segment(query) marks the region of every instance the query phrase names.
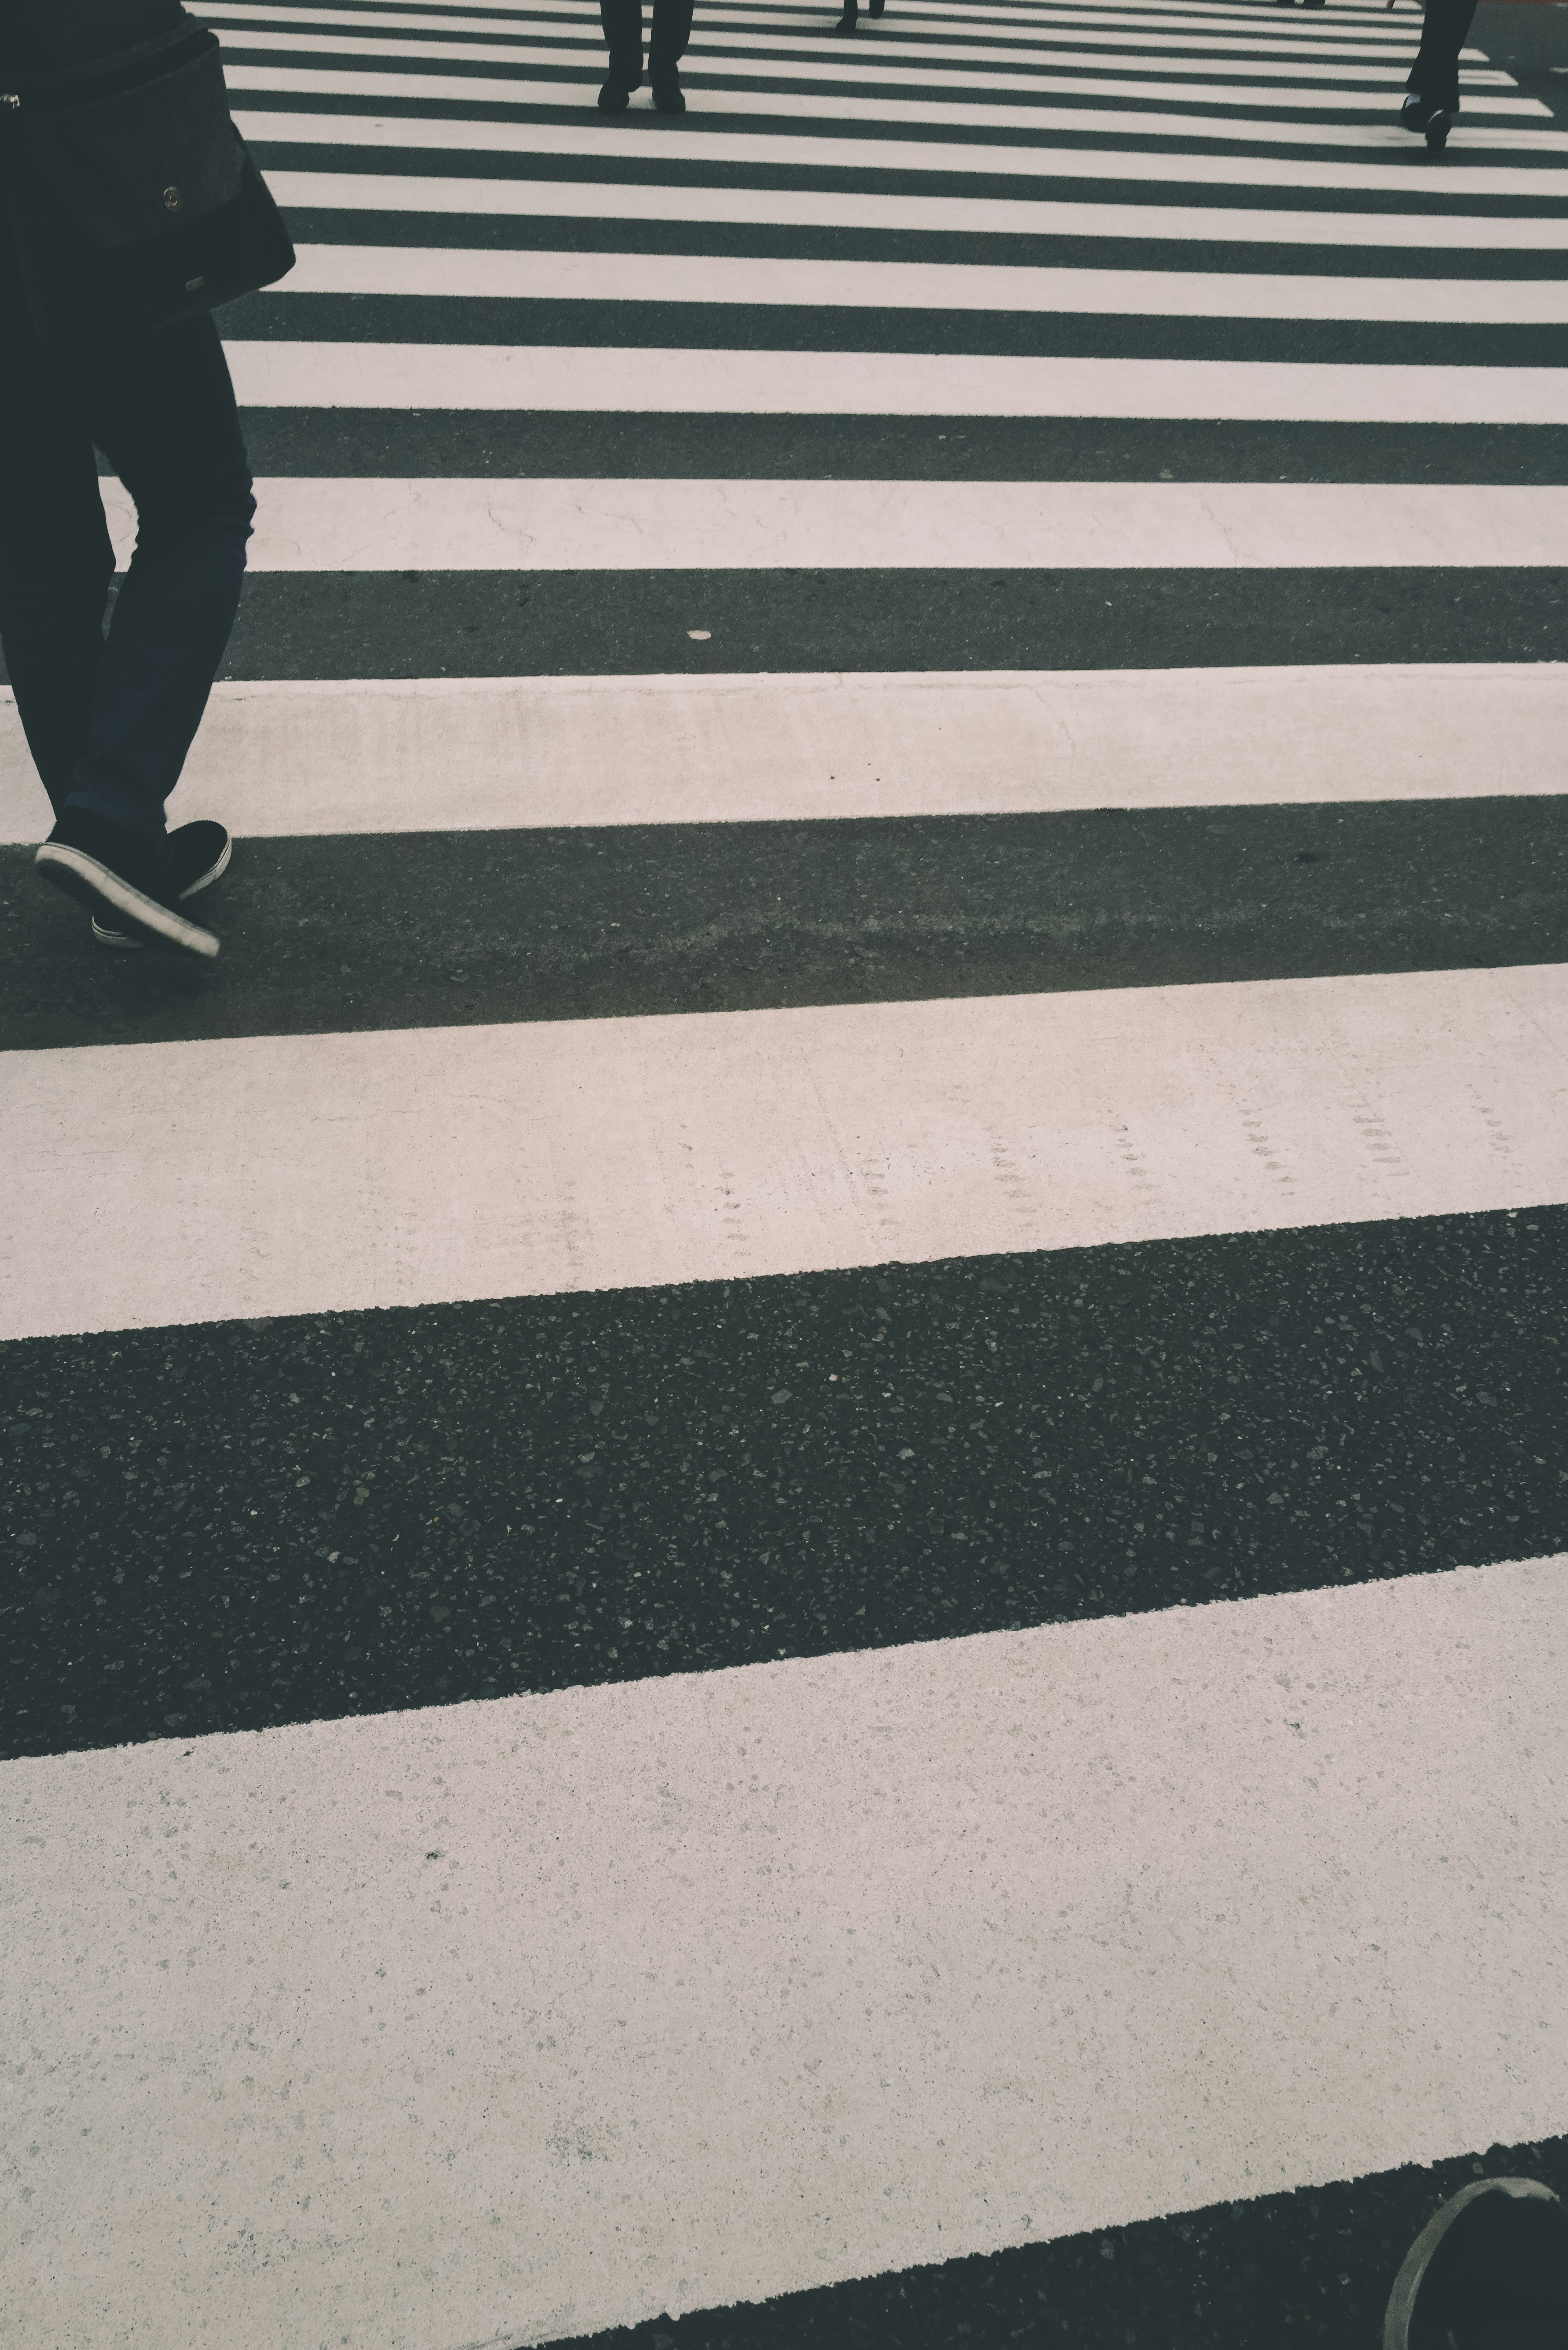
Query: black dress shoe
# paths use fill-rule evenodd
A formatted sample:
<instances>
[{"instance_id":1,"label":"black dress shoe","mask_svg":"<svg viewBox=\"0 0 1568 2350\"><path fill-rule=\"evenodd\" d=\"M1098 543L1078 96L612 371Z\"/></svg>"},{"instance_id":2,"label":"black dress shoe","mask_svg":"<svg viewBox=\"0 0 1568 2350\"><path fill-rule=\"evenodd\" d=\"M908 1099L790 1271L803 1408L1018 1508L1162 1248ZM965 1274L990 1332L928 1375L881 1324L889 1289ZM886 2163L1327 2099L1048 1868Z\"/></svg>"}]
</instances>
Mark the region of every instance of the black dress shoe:
<instances>
[{"instance_id":1,"label":"black dress shoe","mask_svg":"<svg viewBox=\"0 0 1568 2350\"><path fill-rule=\"evenodd\" d=\"M1445 149L1449 132L1453 125L1457 109L1433 109L1425 122L1424 127L1427 146L1430 152L1439 153Z\"/></svg>"},{"instance_id":2,"label":"black dress shoe","mask_svg":"<svg viewBox=\"0 0 1568 2350\"><path fill-rule=\"evenodd\" d=\"M140 832L79 809L67 807L36 853L36 864L42 879L81 901L113 928L133 928L150 941L210 960L218 954L219 940L182 913L165 835Z\"/></svg>"},{"instance_id":3,"label":"black dress shoe","mask_svg":"<svg viewBox=\"0 0 1568 2350\"><path fill-rule=\"evenodd\" d=\"M232 840L224 827L213 820L197 820L176 828L166 837L170 875L180 901L187 900L216 881L227 868L232 856ZM93 939L102 947L118 951L138 950L150 943L146 933L111 926L94 913L91 925Z\"/></svg>"},{"instance_id":4,"label":"black dress shoe","mask_svg":"<svg viewBox=\"0 0 1568 2350\"><path fill-rule=\"evenodd\" d=\"M848 35L856 33L857 29L858 11L854 0L850 0L843 14L831 28L835 34Z\"/></svg>"},{"instance_id":5,"label":"black dress shoe","mask_svg":"<svg viewBox=\"0 0 1568 2350\"><path fill-rule=\"evenodd\" d=\"M1424 130L1427 118L1426 101L1418 93L1412 91L1406 95L1401 105L1398 120L1402 127L1417 135Z\"/></svg>"},{"instance_id":6,"label":"black dress shoe","mask_svg":"<svg viewBox=\"0 0 1568 2350\"><path fill-rule=\"evenodd\" d=\"M683 114L686 110L686 98L674 68L653 72L650 76L653 104L656 109L665 114Z\"/></svg>"},{"instance_id":7,"label":"black dress shoe","mask_svg":"<svg viewBox=\"0 0 1568 2350\"><path fill-rule=\"evenodd\" d=\"M597 109L609 114L627 111L632 93L641 85L641 72L630 78L618 75L613 70L600 88L597 99Z\"/></svg>"}]
</instances>

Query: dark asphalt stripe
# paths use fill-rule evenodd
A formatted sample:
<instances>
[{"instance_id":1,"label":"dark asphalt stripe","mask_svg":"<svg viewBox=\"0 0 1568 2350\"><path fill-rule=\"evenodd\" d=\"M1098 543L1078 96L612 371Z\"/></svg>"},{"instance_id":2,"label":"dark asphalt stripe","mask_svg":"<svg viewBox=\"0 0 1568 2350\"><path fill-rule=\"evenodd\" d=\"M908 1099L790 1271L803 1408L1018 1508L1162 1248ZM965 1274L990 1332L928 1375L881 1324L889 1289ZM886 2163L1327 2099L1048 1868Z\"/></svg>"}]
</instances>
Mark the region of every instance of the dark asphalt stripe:
<instances>
[{"instance_id":1,"label":"dark asphalt stripe","mask_svg":"<svg viewBox=\"0 0 1568 2350\"><path fill-rule=\"evenodd\" d=\"M1392 2282L1418 2230L1449 2197L1480 2175L1535 2178L1568 2196L1568 2137L1476 2149L1473 2153L1297 2191L1215 2206L1173 2217L794 2293L774 2301L687 2314L548 2345L546 2350L1096 2350L1127 2342L1156 2350L1258 2350L1261 2345L1299 2344L1334 2350L1376 2344Z\"/></svg>"},{"instance_id":2,"label":"dark asphalt stripe","mask_svg":"<svg viewBox=\"0 0 1568 2350\"><path fill-rule=\"evenodd\" d=\"M1293 423L1185 420L768 417L515 411L431 411L277 409L245 411L244 422L254 471L269 475L694 478L1277 481L1331 482L1558 484L1568 479L1568 427Z\"/></svg>"},{"instance_id":3,"label":"dark asphalt stripe","mask_svg":"<svg viewBox=\"0 0 1568 2350\"><path fill-rule=\"evenodd\" d=\"M82 914L38 886L27 848L1 851L0 1048L623 1016L1552 962L1568 944L1568 795L1519 799L455 833L244 840L209 910L225 951L211 972L148 956L130 962L88 950Z\"/></svg>"},{"instance_id":4,"label":"dark asphalt stripe","mask_svg":"<svg viewBox=\"0 0 1568 2350\"><path fill-rule=\"evenodd\" d=\"M1109 160L1104 179L1064 178L1058 186L1050 170L1050 148L1039 150L1041 171L1033 179L957 169L952 172L882 170L833 163L830 139L823 138L823 160L810 164L700 161L684 151L668 119L640 111L632 120L649 130L646 155L559 157L500 151L254 140L252 149L264 170L337 171L390 175L583 182L597 186L640 185L902 195L998 197L1008 201L1056 196L1071 202L1210 207L1220 217L1233 209L1453 216L1456 181L1450 174L1435 175L1431 193L1397 188L1334 190L1117 179ZM1494 197L1465 187L1463 212L1495 218L1561 219L1568 210L1568 199L1532 194ZM344 98L288 109L385 120L372 102ZM415 101L404 101L400 114L420 120ZM1176 142L1165 141L1161 152L1176 151ZM279 111L275 99L264 110Z\"/></svg>"},{"instance_id":5,"label":"dark asphalt stripe","mask_svg":"<svg viewBox=\"0 0 1568 2350\"><path fill-rule=\"evenodd\" d=\"M242 419L254 471L264 476L501 477L1027 481L1123 481L1295 482L1560 484L1568 481L1568 427L1353 424L1166 420L914 418L316 409L247 410Z\"/></svg>"},{"instance_id":6,"label":"dark asphalt stripe","mask_svg":"<svg viewBox=\"0 0 1568 2350\"><path fill-rule=\"evenodd\" d=\"M1557 281L1563 276L1563 255L1553 251L1227 242L1224 213L1217 213L1213 239L954 233L685 221L348 210L289 205L287 216L296 244L601 252L875 262L1147 270L1429 280Z\"/></svg>"},{"instance_id":7,"label":"dark asphalt stripe","mask_svg":"<svg viewBox=\"0 0 1568 2350\"><path fill-rule=\"evenodd\" d=\"M1244 362L1559 368L1568 364L1568 327L1075 314L686 302L283 292L254 295L227 307L223 331L236 340L260 339L811 351L1068 356Z\"/></svg>"},{"instance_id":8,"label":"dark asphalt stripe","mask_svg":"<svg viewBox=\"0 0 1568 2350\"><path fill-rule=\"evenodd\" d=\"M1540 568L1366 569L1284 571L742 571L256 574L250 578L222 673L234 678L648 673L657 671L1176 667L1364 661L1555 660L1568 659L1568 571ZM711 641L694 644L690 629L711 629Z\"/></svg>"},{"instance_id":9,"label":"dark asphalt stripe","mask_svg":"<svg viewBox=\"0 0 1568 2350\"><path fill-rule=\"evenodd\" d=\"M42 1753L661 1675L1363 1581L1556 1552L1568 1545L1563 1327L1568 1326L1568 1208L703 1284L16 1342L0 1357L11 1411L0 1716L5 1754Z\"/></svg>"}]
</instances>

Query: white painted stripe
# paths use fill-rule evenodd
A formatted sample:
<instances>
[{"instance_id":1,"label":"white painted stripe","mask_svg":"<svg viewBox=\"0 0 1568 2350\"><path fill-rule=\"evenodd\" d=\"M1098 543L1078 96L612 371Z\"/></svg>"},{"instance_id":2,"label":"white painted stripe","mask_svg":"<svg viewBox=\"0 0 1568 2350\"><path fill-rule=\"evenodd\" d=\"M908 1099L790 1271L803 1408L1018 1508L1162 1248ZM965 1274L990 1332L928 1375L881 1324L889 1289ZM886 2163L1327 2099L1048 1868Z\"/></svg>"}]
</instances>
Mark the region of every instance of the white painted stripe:
<instances>
[{"instance_id":1,"label":"white painted stripe","mask_svg":"<svg viewBox=\"0 0 1568 2350\"><path fill-rule=\"evenodd\" d=\"M1568 324L1568 281L1448 279L1075 269L887 262L370 245L304 245L280 294L326 293L619 302L698 303L1203 317L1547 325Z\"/></svg>"},{"instance_id":2,"label":"white painted stripe","mask_svg":"<svg viewBox=\"0 0 1568 2350\"><path fill-rule=\"evenodd\" d=\"M965 1000L29 1051L3 1056L8 1147L0 1336L18 1336L730 1278L1211 1233L1523 1208L1568 1199L1568 965ZM137 1247L125 1248L123 1202L137 1201Z\"/></svg>"},{"instance_id":3,"label":"white painted stripe","mask_svg":"<svg viewBox=\"0 0 1568 2350\"><path fill-rule=\"evenodd\" d=\"M283 206L482 217L491 215L730 223L951 234L1051 235L1433 250L1568 250L1568 218L1520 218L1497 215L1362 213L937 197L885 196L842 192L660 186L548 180L453 178L271 169L267 181Z\"/></svg>"},{"instance_id":4,"label":"white painted stripe","mask_svg":"<svg viewBox=\"0 0 1568 2350\"><path fill-rule=\"evenodd\" d=\"M1276 568L1568 566L1568 486L1296 484L1064 483L793 480L280 477L257 481L258 515L248 556L252 571L775 569L779 568ZM128 563L135 534L134 509L119 484L103 485L119 564Z\"/></svg>"},{"instance_id":5,"label":"white painted stripe","mask_svg":"<svg viewBox=\"0 0 1568 2350\"><path fill-rule=\"evenodd\" d=\"M969 44L899 40L880 27L864 52L846 54L842 37L801 36L784 35L723 28L724 12L704 8L685 63L715 67L719 60L757 53L775 74L791 72L794 57L832 57L842 78L888 78L888 60L905 60L928 68L919 79L951 81L953 65L1007 65L1009 71L988 79L986 87L1033 87L1017 78L1026 66L1157 78L1201 71L1207 76L1281 82L1397 84L1408 70L1410 50L1350 54L1361 62L1326 64L1315 46L1308 55L1177 57L1153 53L1133 56L1108 50L1019 48L1015 59L996 41ZM597 26L576 36L572 27L550 28L550 39L530 46L519 36L487 46L474 41L445 44L312 41L302 46L277 29L265 34L228 30L229 8L221 16L205 11L204 21L223 25L224 44L234 48L295 49L336 47L379 54L570 64L584 57L597 60L602 74L605 51ZM1513 78L1500 69L1472 68L1460 75L1463 88L1515 88ZM339 23L357 26L364 18L334 11L313 12L301 24ZM450 32L468 25L493 35L496 26L486 20L419 20Z\"/></svg>"},{"instance_id":6,"label":"white painted stripe","mask_svg":"<svg viewBox=\"0 0 1568 2350\"><path fill-rule=\"evenodd\" d=\"M1226 88L1183 82L1141 81L1124 73L1109 79L1087 74L992 73L843 60L842 41L831 64L803 57L725 59L698 47L682 62L681 79L690 98L698 88L715 93L739 79L924 85L934 80L948 88L1117 98L1153 103L1394 113L1393 101L1385 90L1318 89L1301 86ZM287 54L339 53L556 66L597 88L606 71L604 45L560 46L369 41L335 35L300 35L286 43ZM1478 113L1552 120L1551 109L1537 99L1479 95L1465 99L1465 120ZM581 95L577 80L522 85L530 103L573 103ZM229 48L277 49L275 36L232 31L224 36ZM966 122L987 120L986 113L967 108L953 114L943 105L942 117ZM462 99L471 87L466 76L448 80L445 94ZM250 87L294 87L293 83L269 69L265 79ZM1002 109L998 119L1011 123L1033 110ZM794 111L825 111L817 102L794 100ZM1383 77L1392 88L1403 79L1396 68ZM755 111L749 90L743 103Z\"/></svg>"},{"instance_id":7,"label":"white painted stripe","mask_svg":"<svg viewBox=\"0 0 1568 2350\"><path fill-rule=\"evenodd\" d=\"M1568 370L1549 368L1398 366L630 348L266 341L226 346L242 405L767 414L1064 415L1354 421L1554 424L1568 421ZM1501 499L1537 494L1505 490Z\"/></svg>"},{"instance_id":8,"label":"white painted stripe","mask_svg":"<svg viewBox=\"0 0 1568 2350\"><path fill-rule=\"evenodd\" d=\"M402 1713L7 1762L1 2023L13 2061L7 2119L31 2198L5 2241L0 2284L18 2345L380 2343L413 2350L496 2350L1140 2220L1555 2134L1568 2119L1568 2036L1560 2029L1568 1866L1562 1790L1568 1773L1568 1560L1553 1557L1193 1608Z\"/></svg>"},{"instance_id":9,"label":"white painted stripe","mask_svg":"<svg viewBox=\"0 0 1568 2350\"><path fill-rule=\"evenodd\" d=\"M924 354L526 346L285 342L229 344L230 363L242 405L668 412L1176 417L1397 422L1560 424L1568 411L1568 378L1550 368L1116 359Z\"/></svg>"},{"instance_id":10,"label":"white painted stripe","mask_svg":"<svg viewBox=\"0 0 1568 2350\"><path fill-rule=\"evenodd\" d=\"M1568 664L1524 663L1043 672L947 672L221 682L182 776L175 821L215 816L241 837L508 828L1000 814L1089 809L1384 802L1568 793ZM36 842L50 822L10 696L0 688L0 841Z\"/></svg>"},{"instance_id":11,"label":"white painted stripe","mask_svg":"<svg viewBox=\"0 0 1568 2350\"><path fill-rule=\"evenodd\" d=\"M1197 185L1272 187L1449 200L1503 196L1547 204L1568 199L1568 172L1548 166L1466 165L1438 172L1423 162L1350 163L1253 156L1075 149L1050 146L700 130L686 117L677 137L650 148L649 130L640 121L620 128L598 119L585 125L240 110L234 119L251 142L576 158L595 164L607 157L638 161L658 170L686 164L1021 177L1042 181L1085 179L1115 183L1155 182ZM1415 142L1396 130L1397 154L1408 155ZM1460 125L1453 139L1459 143L1469 136ZM1449 146L1450 161L1460 161L1458 145ZM1513 140L1548 135L1521 132Z\"/></svg>"},{"instance_id":12,"label":"white painted stripe","mask_svg":"<svg viewBox=\"0 0 1568 2350\"><path fill-rule=\"evenodd\" d=\"M1408 158L1413 142L1394 119L1376 124L1298 123L1268 118L1113 110L1105 107L1014 106L848 96L824 91L810 95L752 88L731 92L697 84L687 87L689 115L780 116L797 123L884 122L940 129L1006 130L1025 132L1039 143L1029 150L1037 172L1046 135L1064 131L1082 135L1234 142L1253 146L1343 148ZM294 68L230 66L225 68L226 82L236 91L367 97L389 103L431 98L452 103L593 109L594 83ZM1568 131L1512 128L1473 122L1468 107L1452 138L1469 150L1550 154L1568 153ZM1122 159L1108 151L1100 158L1103 176Z\"/></svg>"}]
</instances>

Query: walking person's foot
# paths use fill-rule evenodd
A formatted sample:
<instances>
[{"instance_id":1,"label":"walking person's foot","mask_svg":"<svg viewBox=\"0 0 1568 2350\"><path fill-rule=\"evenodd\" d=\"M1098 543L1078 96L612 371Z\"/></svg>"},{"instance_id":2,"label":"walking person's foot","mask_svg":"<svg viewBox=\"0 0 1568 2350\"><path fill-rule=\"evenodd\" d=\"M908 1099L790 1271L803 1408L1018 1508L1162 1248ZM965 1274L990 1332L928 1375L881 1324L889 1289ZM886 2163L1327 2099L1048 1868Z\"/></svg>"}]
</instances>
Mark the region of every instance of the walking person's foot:
<instances>
[{"instance_id":1,"label":"walking person's foot","mask_svg":"<svg viewBox=\"0 0 1568 2350\"><path fill-rule=\"evenodd\" d=\"M182 912L165 836L140 832L80 809L67 807L36 853L36 865L43 879L82 902L111 929L133 928L153 942L209 960L219 952L219 940Z\"/></svg>"},{"instance_id":2,"label":"walking person's foot","mask_svg":"<svg viewBox=\"0 0 1568 2350\"><path fill-rule=\"evenodd\" d=\"M858 10L846 8L832 28L835 34L848 35L856 33L857 29Z\"/></svg>"},{"instance_id":3,"label":"walking person's foot","mask_svg":"<svg viewBox=\"0 0 1568 2350\"><path fill-rule=\"evenodd\" d=\"M1385 2316L1382 2350L1543 2350L1568 2338L1568 2211L1551 2189L1532 2179L1493 2178L1475 2181L1444 2204L1417 2236L1397 2274Z\"/></svg>"},{"instance_id":4,"label":"walking person's foot","mask_svg":"<svg viewBox=\"0 0 1568 2350\"><path fill-rule=\"evenodd\" d=\"M1430 152L1438 153L1444 151L1455 117L1454 110L1437 108L1427 118L1424 127L1427 146Z\"/></svg>"},{"instance_id":5,"label":"walking person's foot","mask_svg":"<svg viewBox=\"0 0 1568 2350\"><path fill-rule=\"evenodd\" d=\"M197 820L176 828L166 837L170 871L179 900L185 901L203 890L223 875L231 861L232 840L223 825L211 820ZM95 912L91 924L93 939L99 946L119 951L139 950L150 943L144 933L112 926Z\"/></svg>"},{"instance_id":6,"label":"walking person's foot","mask_svg":"<svg viewBox=\"0 0 1568 2350\"><path fill-rule=\"evenodd\" d=\"M674 67L661 69L650 69L651 92L654 108L662 113L681 114L686 111L686 98L680 82L678 71Z\"/></svg>"},{"instance_id":7,"label":"walking person's foot","mask_svg":"<svg viewBox=\"0 0 1568 2350\"><path fill-rule=\"evenodd\" d=\"M1426 101L1417 92L1410 91L1405 97L1401 105L1398 120L1402 127L1414 133L1419 134L1425 130L1427 117Z\"/></svg>"},{"instance_id":8,"label":"walking person's foot","mask_svg":"<svg viewBox=\"0 0 1568 2350\"><path fill-rule=\"evenodd\" d=\"M631 95L641 84L640 69L629 76L612 68L597 95L597 110L612 113L624 112L628 107Z\"/></svg>"}]
</instances>

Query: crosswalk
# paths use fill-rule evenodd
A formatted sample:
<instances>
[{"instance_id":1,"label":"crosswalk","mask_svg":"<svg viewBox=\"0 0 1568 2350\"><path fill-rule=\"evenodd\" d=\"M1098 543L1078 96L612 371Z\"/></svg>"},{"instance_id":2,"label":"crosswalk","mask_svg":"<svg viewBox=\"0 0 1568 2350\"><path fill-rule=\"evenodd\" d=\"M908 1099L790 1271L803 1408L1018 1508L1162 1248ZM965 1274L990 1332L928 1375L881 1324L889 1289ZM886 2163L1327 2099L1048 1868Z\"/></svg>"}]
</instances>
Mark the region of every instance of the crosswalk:
<instances>
[{"instance_id":1,"label":"crosswalk","mask_svg":"<svg viewBox=\"0 0 1568 2350\"><path fill-rule=\"evenodd\" d=\"M12 2061L0 2312L18 2342L514 2350L602 2337L644 2349L1373 2341L1390 2275L1426 2210L1490 2156L1567 2187L1564 1306L1568 1302L1568 115L1490 60L1481 11L1445 160L1393 123L1420 19L1354 0L1310 16L1220 0L899 0L843 37L831 8L729 0L699 10L683 118L597 113L603 44L585 0L478 6L214 4L236 118L292 222L296 271L223 317L260 502L242 619L172 814L234 827L212 971L98 956L24 873L43 800L0 699L0 837L6 862L5 1359L12 1440L1 2020ZM103 484L122 561L135 515Z\"/></svg>"}]
</instances>

